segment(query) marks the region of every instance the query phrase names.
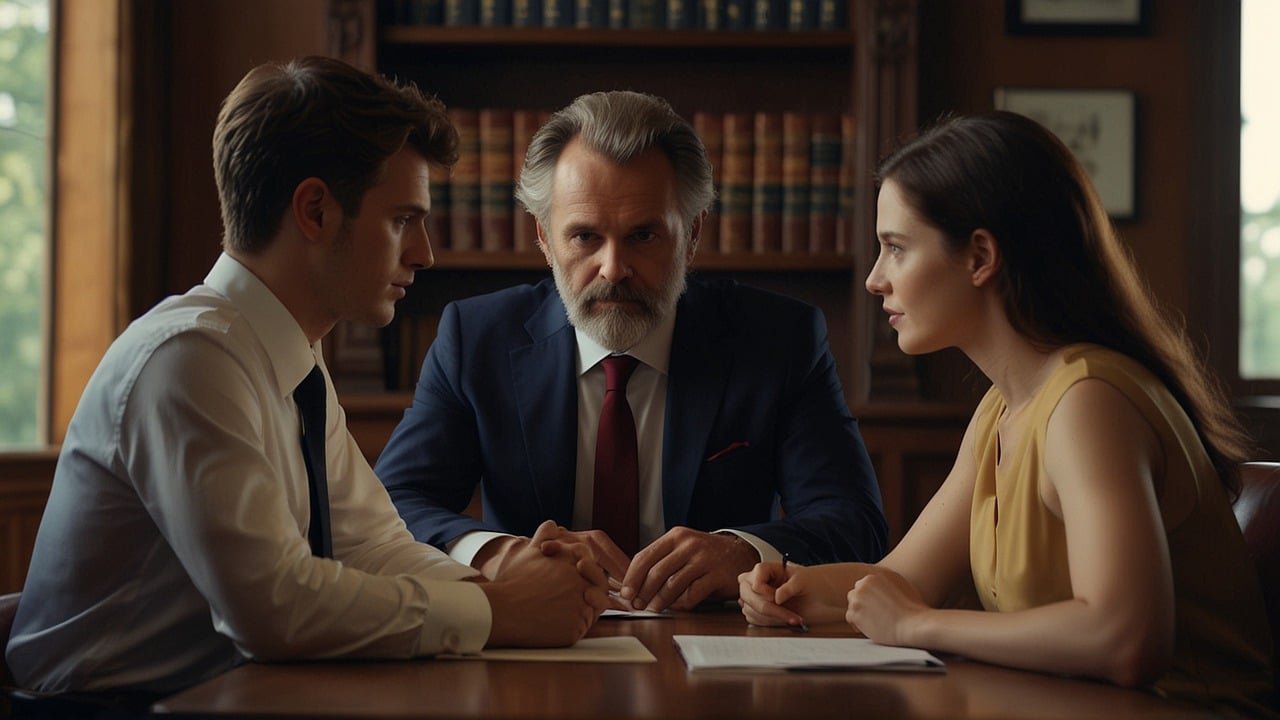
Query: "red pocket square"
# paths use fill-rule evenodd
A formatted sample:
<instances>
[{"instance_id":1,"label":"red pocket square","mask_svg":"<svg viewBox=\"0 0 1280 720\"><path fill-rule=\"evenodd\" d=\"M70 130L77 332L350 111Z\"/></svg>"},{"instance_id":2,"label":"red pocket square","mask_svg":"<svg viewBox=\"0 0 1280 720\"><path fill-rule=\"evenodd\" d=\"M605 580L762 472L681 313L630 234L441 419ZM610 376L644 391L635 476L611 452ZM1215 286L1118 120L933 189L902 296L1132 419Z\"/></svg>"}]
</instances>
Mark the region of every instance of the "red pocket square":
<instances>
[{"instance_id":1,"label":"red pocket square","mask_svg":"<svg viewBox=\"0 0 1280 720\"><path fill-rule=\"evenodd\" d=\"M740 448L749 448L752 443L745 441L734 441L724 448L712 454L705 459L705 462L713 462Z\"/></svg>"}]
</instances>

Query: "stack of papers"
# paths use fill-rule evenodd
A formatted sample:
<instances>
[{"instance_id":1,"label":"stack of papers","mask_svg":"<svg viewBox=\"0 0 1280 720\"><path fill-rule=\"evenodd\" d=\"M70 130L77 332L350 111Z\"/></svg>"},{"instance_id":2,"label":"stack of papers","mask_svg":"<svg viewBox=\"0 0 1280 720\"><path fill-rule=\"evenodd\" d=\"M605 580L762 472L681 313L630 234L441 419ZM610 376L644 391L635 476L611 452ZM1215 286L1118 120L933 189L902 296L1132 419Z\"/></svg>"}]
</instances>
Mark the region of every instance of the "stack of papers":
<instances>
[{"instance_id":1,"label":"stack of papers","mask_svg":"<svg viewBox=\"0 0 1280 720\"><path fill-rule=\"evenodd\" d=\"M672 637L691 671L715 669L788 670L893 670L945 672L943 662L925 650L878 645L864 638L750 637L732 636L676 635Z\"/></svg>"}]
</instances>

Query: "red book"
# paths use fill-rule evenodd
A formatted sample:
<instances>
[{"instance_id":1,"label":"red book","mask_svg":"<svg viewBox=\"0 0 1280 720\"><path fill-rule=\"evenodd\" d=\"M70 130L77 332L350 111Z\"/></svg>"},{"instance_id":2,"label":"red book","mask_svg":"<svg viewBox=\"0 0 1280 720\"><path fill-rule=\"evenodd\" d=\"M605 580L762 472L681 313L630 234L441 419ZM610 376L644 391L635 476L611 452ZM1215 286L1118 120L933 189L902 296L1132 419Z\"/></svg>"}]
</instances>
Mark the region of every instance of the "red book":
<instances>
[{"instance_id":1,"label":"red book","mask_svg":"<svg viewBox=\"0 0 1280 720\"><path fill-rule=\"evenodd\" d=\"M518 181L532 137L536 131L550 117L548 112L533 110L515 110L513 114L513 158L513 190ZM514 217L513 238L513 249L517 252L535 252L537 248L536 220L517 200L513 206Z\"/></svg>"},{"instance_id":2,"label":"red book","mask_svg":"<svg viewBox=\"0 0 1280 720\"><path fill-rule=\"evenodd\" d=\"M428 236L433 248L437 250L450 248L451 224L451 191L450 170L433 162L429 167L429 186L431 205L426 221Z\"/></svg>"},{"instance_id":3,"label":"red book","mask_svg":"<svg viewBox=\"0 0 1280 720\"><path fill-rule=\"evenodd\" d=\"M782 172L782 118L780 114L760 112L755 114L752 210L752 251L759 254L776 253L781 250Z\"/></svg>"},{"instance_id":4,"label":"red book","mask_svg":"<svg viewBox=\"0 0 1280 720\"><path fill-rule=\"evenodd\" d=\"M782 253L807 253L809 249L809 201L811 133L809 116L805 113L789 112L783 114L782 201L781 247Z\"/></svg>"},{"instance_id":5,"label":"red book","mask_svg":"<svg viewBox=\"0 0 1280 720\"><path fill-rule=\"evenodd\" d=\"M723 120L719 114L704 112L695 112L693 116L693 126L703 144L712 167L712 179L717 195L703 221L699 243L699 251L709 253L717 253L721 250L719 246L720 224L720 194L722 185L723 141Z\"/></svg>"},{"instance_id":6,"label":"red book","mask_svg":"<svg viewBox=\"0 0 1280 720\"><path fill-rule=\"evenodd\" d=\"M722 253L739 253L749 251L751 246L751 204L753 169L753 145L754 119L751 114L739 113L725 113L723 120L723 161L721 207L721 219L719 245Z\"/></svg>"},{"instance_id":7,"label":"red book","mask_svg":"<svg viewBox=\"0 0 1280 720\"><path fill-rule=\"evenodd\" d=\"M513 165L512 111L500 109L484 109L479 112L480 168L480 207L482 248L487 252L500 252L513 250Z\"/></svg>"},{"instance_id":8,"label":"red book","mask_svg":"<svg viewBox=\"0 0 1280 720\"><path fill-rule=\"evenodd\" d=\"M451 175L451 221L450 248L457 251L471 251L480 248L481 223L480 218L480 167L479 122L477 111L466 109L450 109L449 115L459 134L459 157Z\"/></svg>"}]
</instances>

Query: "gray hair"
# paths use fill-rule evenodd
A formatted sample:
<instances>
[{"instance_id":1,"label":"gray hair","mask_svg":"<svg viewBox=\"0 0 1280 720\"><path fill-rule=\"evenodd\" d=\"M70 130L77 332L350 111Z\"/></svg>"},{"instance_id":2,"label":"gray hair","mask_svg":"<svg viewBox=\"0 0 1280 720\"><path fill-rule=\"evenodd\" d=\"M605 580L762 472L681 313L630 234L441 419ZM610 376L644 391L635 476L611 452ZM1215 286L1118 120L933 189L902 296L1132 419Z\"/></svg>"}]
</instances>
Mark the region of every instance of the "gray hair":
<instances>
[{"instance_id":1,"label":"gray hair","mask_svg":"<svg viewBox=\"0 0 1280 720\"><path fill-rule=\"evenodd\" d=\"M556 113L532 137L515 192L516 197L544 226L549 219L554 172L560 154L570 141L579 136L593 150L619 164L624 164L655 145L662 150L674 167L679 209L687 234L695 218L710 207L715 197L711 165L703 144L689 123L674 112L667 101L656 96L628 91L610 91L583 95Z\"/></svg>"}]
</instances>

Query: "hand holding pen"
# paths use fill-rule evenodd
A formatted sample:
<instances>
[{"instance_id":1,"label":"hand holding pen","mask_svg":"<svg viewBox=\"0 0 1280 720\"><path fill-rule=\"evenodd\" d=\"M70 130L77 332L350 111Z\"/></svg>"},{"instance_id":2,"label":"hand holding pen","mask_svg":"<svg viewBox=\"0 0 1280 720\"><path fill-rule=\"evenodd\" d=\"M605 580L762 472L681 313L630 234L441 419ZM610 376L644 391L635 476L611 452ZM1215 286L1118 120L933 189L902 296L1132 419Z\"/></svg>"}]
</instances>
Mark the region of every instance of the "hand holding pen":
<instances>
[{"instance_id":1,"label":"hand holding pen","mask_svg":"<svg viewBox=\"0 0 1280 720\"><path fill-rule=\"evenodd\" d=\"M797 624L788 625L789 629L797 633L805 633L809 632L809 626L802 620ZM787 572L787 567L789 563L789 553L783 553L782 563L783 575L783 581L784 583L789 579L789 575Z\"/></svg>"}]
</instances>

